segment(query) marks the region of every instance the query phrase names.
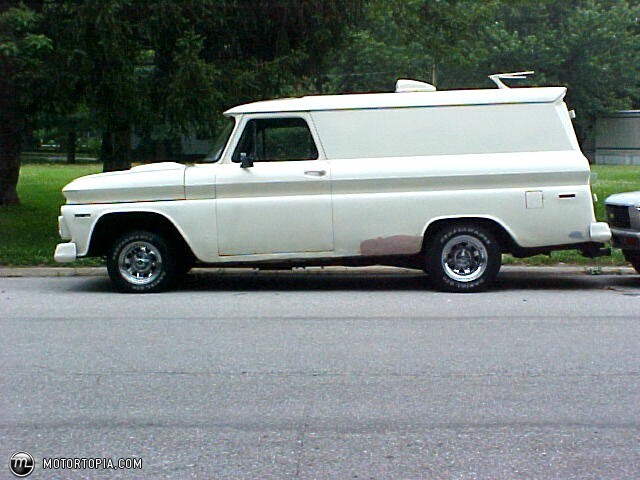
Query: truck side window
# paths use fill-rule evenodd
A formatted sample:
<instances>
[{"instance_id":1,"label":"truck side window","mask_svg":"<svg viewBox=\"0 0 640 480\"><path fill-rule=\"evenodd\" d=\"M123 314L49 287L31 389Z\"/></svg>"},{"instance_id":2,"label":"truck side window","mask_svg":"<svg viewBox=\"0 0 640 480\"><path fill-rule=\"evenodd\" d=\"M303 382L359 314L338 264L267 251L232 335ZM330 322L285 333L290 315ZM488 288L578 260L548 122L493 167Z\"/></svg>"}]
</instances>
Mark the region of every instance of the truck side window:
<instances>
[{"instance_id":1,"label":"truck side window","mask_svg":"<svg viewBox=\"0 0 640 480\"><path fill-rule=\"evenodd\" d=\"M232 157L234 162L240 162L240 154L244 153L255 162L309 160L318 159L318 151L306 121L300 117L292 118L254 119L247 122L240 141Z\"/></svg>"}]
</instances>

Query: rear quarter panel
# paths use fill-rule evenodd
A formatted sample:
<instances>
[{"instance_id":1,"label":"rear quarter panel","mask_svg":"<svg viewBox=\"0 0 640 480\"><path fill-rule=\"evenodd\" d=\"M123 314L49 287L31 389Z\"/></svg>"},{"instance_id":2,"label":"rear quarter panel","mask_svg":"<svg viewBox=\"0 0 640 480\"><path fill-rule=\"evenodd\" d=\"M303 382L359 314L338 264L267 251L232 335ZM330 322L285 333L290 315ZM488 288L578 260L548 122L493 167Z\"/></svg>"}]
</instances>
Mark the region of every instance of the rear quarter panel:
<instances>
[{"instance_id":1,"label":"rear quarter panel","mask_svg":"<svg viewBox=\"0 0 640 480\"><path fill-rule=\"evenodd\" d=\"M361 254L364 244L365 250L371 248L371 241L401 236L402 251L382 251L377 254L411 253L407 248L413 238L413 250L419 251L423 235L429 224L439 219L473 217L490 218L502 225L521 247L537 247L589 241L589 225L594 220L589 178L590 174L588 162L578 151L549 152L411 157L375 159L344 159L332 161L334 226L336 253L344 255ZM527 208L526 192L538 192L542 199L540 208Z\"/></svg>"}]
</instances>

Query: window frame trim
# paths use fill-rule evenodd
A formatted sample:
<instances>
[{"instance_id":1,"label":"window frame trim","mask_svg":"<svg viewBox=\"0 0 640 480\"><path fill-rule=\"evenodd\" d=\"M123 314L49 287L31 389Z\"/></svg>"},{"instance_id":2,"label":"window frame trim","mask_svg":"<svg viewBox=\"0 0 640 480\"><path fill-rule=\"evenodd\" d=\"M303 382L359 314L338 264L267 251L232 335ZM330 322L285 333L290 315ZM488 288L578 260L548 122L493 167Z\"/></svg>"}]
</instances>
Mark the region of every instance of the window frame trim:
<instances>
[{"instance_id":1,"label":"window frame trim","mask_svg":"<svg viewBox=\"0 0 640 480\"><path fill-rule=\"evenodd\" d=\"M310 133L318 154L317 158L313 159L284 160L271 162L267 161L255 162L261 164L298 162L305 161L309 161L326 160L324 149L311 115L307 112L276 112L272 113L267 113L245 114L236 117L236 129L232 135L232 141L228 145L228 151L224 152L223 162L231 164L239 165L239 163L233 161L233 156L241 140L247 125L251 120L293 118L299 118L305 121Z\"/></svg>"}]
</instances>

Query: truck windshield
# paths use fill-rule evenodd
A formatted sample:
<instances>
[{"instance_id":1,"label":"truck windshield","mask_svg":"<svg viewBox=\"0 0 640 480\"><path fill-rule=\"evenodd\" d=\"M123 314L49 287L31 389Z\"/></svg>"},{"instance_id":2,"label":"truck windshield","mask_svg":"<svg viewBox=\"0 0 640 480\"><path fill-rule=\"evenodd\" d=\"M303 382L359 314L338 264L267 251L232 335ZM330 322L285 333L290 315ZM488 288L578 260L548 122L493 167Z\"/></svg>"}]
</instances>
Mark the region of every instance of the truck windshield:
<instances>
[{"instance_id":1,"label":"truck windshield","mask_svg":"<svg viewBox=\"0 0 640 480\"><path fill-rule=\"evenodd\" d=\"M228 123L222 129L215 141L211 151L206 156L202 161L205 163L214 163L220 160L222 154L228 141L233 129L235 122L234 118L230 118Z\"/></svg>"}]
</instances>

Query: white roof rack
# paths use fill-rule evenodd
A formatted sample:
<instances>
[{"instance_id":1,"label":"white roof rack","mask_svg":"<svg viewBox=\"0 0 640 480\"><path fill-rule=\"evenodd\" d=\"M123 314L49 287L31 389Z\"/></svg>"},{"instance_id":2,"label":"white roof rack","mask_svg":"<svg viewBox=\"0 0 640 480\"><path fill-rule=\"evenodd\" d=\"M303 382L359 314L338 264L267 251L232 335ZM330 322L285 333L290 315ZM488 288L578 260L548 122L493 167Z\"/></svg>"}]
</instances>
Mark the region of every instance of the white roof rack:
<instances>
[{"instance_id":1,"label":"white roof rack","mask_svg":"<svg viewBox=\"0 0 640 480\"><path fill-rule=\"evenodd\" d=\"M396 93L417 92L432 92L436 91L436 87L428 83L409 79L398 79L396 83L395 91Z\"/></svg>"},{"instance_id":2,"label":"white roof rack","mask_svg":"<svg viewBox=\"0 0 640 480\"><path fill-rule=\"evenodd\" d=\"M511 88L503 83L501 79L524 79L531 75L535 73L534 71L521 71L523 72L501 73L497 74L489 75L489 78L501 89L506 89Z\"/></svg>"}]
</instances>

